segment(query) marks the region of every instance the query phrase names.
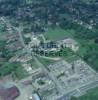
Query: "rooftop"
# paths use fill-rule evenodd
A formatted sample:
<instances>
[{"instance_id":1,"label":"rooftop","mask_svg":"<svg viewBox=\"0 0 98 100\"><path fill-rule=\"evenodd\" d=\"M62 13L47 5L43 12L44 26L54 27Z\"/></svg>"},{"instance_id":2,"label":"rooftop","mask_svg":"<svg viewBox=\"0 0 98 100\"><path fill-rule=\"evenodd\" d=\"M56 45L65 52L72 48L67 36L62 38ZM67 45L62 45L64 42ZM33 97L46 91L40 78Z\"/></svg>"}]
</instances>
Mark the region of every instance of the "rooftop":
<instances>
[{"instance_id":1,"label":"rooftop","mask_svg":"<svg viewBox=\"0 0 98 100\"><path fill-rule=\"evenodd\" d=\"M20 95L20 93L17 87L15 86L9 87L11 88L6 88L2 86L0 88L0 96L1 100L13 100Z\"/></svg>"}]
</instances>

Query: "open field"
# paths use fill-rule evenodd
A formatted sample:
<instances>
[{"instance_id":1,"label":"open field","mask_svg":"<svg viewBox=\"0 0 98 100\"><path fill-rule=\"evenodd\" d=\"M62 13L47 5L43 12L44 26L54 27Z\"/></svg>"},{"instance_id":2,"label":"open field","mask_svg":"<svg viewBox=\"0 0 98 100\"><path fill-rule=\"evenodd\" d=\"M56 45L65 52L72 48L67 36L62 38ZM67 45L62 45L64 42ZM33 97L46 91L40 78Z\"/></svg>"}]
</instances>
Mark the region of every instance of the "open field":
<instances>
[{"instance_id":1,"label":"open field","mask_svg":"<svg viewBox=\"0 0 98 100\"><path fill-rule=\"evenodd\" d=\"M37 57L40 62L45 66L47 66L55 62L56 61L46 59L39 57Z\"/></svg>"},{"instance_id":2,"label":"open field","mask_svg":"<svg viewBox=\"0 0 98 100\"><path fill-rule=\"evenodd\" d=\"M88 38L84 38L80 35L84 34L85 37L86 35L86 37L90 35L86 34L85 34L81 32L82 31L78 32L74 29L63 29L59 27L54 27L56 28L49 28L47 32L45 34L44 32L44 37L45 35L46 39L55 41L57 40L61 40L67 37L73 38L77 43L78 41L79 48L78 52L77 52L73 55L76 55L85 60L88 64L92 66L92 68L96 70L97 71L98 69L98 65L97 67L98 63L98 55L97 57L98 53L97 50L98 52L98 45L94 43L94 38L90 39ZM70 61L69 56L70 56L70 52L67 53L67 50L66 53L67 54L69 54L63 58L66 58L68 56L69 61ZM81 33L82 34L77 34L77 33ZM93 30L91 33L93 34ZM78 37L80 36L81 38Z\"/></svg>"},{"instance_id":3,"label":"open field","mask_svg":"<svg viewBox=\"0 0 98 100\"><path fill-rule=\"evenodd\" d=\"M45 37L51 40L58 40L63 39L67 37L73 37L74 33L74 30L70 30L66 29L68 30L61 29L60 27L57 27L53 28L49 28L47 32L45 33L44 34Z\"/></svg>"},{"instance_id":4,"label":"open field","mask_svg":"<svg viewBox=\"0 0 98 100\"><path fill-rule=\"evenodd\" d=\"M34 69L38 68L38 66L35 60L33 59L30 60L26 63L29 64L33 67L31 68Z\"/></svg>"}]
</instances>

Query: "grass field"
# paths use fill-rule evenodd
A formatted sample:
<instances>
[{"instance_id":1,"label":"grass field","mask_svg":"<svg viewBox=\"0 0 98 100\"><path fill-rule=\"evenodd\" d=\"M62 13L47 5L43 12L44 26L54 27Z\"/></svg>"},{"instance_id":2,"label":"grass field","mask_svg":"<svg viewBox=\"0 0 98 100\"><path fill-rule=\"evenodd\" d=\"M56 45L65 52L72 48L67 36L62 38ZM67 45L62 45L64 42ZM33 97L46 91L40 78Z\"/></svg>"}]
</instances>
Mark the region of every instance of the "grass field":
<instances>
[{"instance_id":1,"label":"grass field","mask_svg":"<svg viewBox=\"0 0 98 100\"><path fill-rule=\"evenodd\" d=\"M39 57L37 57L40 62L45 66L47 67L49 65L55 62L56 61L46 59Z\"/></svg>"},{"instance_id":2,"label":"grass field","mask_svg":"<svg viewBox=\"0 0 98 100\"><path fill-rule=\"evenodd\" d=\"M38 68L37 62L33 59L30 60L26 63L29 64L33 67L31 68L34 69Z\"/></svg>"},{"instance_id":3,"label":"grass field","mask_svg":"<svg viewBox=\"0 0 98 100\"><path fill-rule=\"evenodd\" d=\"M73 37L74 33L74 30L68 30L70 29L65 30L60 28L61 27L56 27L54 28L49 28L47 32L43 34L45 35L44 36L48 39L53 40L58 40L63 39L67 37Z\"/></svg>"}]
</instances>

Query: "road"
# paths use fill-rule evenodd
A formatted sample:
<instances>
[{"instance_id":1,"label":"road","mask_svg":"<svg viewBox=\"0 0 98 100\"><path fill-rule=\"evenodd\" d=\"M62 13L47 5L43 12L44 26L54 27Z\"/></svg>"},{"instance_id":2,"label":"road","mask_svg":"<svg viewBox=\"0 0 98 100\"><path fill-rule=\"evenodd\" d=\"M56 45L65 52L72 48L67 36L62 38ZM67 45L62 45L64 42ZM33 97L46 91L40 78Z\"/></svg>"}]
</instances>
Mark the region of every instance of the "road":
<instances>
[{"instance_id":1,"label":"road","mask_svg":"<svg viewBox=\"0 0 98 100\"><path fill-rule=\"evenodd\" d=\"M22 33L22 28L18 27L15 27L10 24L9 20L5 19L7 18L1 17L0 20L2 20L5 24L9 33L13 34L13 30L17 31L15 32L19 34L19 39L22 45L29 54L31 54L31 52L27 47L24 42L24 41L23 37L21 33Z\"/></svg>"},{"instance_id":2,"label":"road","mask_svg":"<svg viewBox=\"0 0 98 100\"><path fill-rule=\"evenodd\" d=\"M46 72L55 83L56 84L58 89L60 92L60 93L64 93L65 91L62 87L59 82L52 74L52 73L49 72L41 62L40 64L40 62L34 55L33 57L39 66ZM32 53L27 47L25 44L21 33L22 33L21 30L21 28L12 27L16 30L17 30L18 35L19 33L20 39L20 40L24 48L26 49L27 53L32 54ZM32 55L31 54L31 56L32 56Z\"/></svg>"},{"instance_id":3,"label":"road","mask_svg":"<svg viewBox=\"0 0 98 100\"><path fill-rule=\"evenodd\" d=\"M64 90L60 83L54 76L53 74L49 72L45 66L41 63L40 62L35 56L34 58L37 63L43 70L44 71L46 72L56 85L58 90L59 90L60 93L64 93L65 92L65 88Z\"/></svg>"},{"instance_id":4,"label":"road","mask_svg":"<svg viewBox=\"0 0 98 100\"><path fill-rule=\"evenodd\" d=\"M16 31L19 35L20 38L19 38L21 42L23 47L24 47L28 54L33 54L32 53L27 47L24 42L24 40L22 34L22 29L20 27L18 28L11 25L10 22L9 22L4 19L3 20L6 25L9 30L10 28L10 33L12 33L11 27L12 28L15 30L16 30ZM47 70L45 66L41 63L40 62L34 55L33 57L39 66L46 72L55 83L56 84L58 89L60 92L60 93L64 93L65 91L62 87L58 80L54 77L54 75ZM31 56L32 56L33 55L31 55Z\"/></svg>"},{"instance_id":5,"label":"road","mask_svg":"<svg viewBox=\"0 0 98 100\"><path fill-rule=\"evenodd\" d=\"M50 60L57 61L61 60L61 58L59 57L49 57L37 55L41 58Z\"/></svg>"},{"instance_id":6,"label":"road","mask_svg":"<svg viewBox=\"0 0 98 100\"><path fill-rule=\"evenodd\" d=\"M20 38L19 38L21 42L23 47L24 47L28 54L30 54L32 57L32 52L28 49L24 42L24 41L23 37L21 33L22 33L22 29L20 27L18 28L13 26L7 21L3 18L0 19L5 23L7 27L9 32L12 33L13 33L12 28L18 32L16 33L18 33ZM33 57L37 63L43 70L44 71L47 73L54 82L56 84L57 88L60 92L62 94L66 93L66 92L62 87L59 81L55 78L53 74L49 72L45 66L34 56ZM78 87L77 89L79 89L82 93L82 91L86 91L92 87L94 87L98 85L98 81L96 81L92 84L88 84L83 86ZM68 92L67 92L70 96L72 92L73 95L73 93L77 93L74 88L74 91L72 90ZM61 100L65 100L65 96L64 98ZM30 77L32 77L31 75ZM65 95L66 97L66 94Z\"/></svg>"}]
</instances>

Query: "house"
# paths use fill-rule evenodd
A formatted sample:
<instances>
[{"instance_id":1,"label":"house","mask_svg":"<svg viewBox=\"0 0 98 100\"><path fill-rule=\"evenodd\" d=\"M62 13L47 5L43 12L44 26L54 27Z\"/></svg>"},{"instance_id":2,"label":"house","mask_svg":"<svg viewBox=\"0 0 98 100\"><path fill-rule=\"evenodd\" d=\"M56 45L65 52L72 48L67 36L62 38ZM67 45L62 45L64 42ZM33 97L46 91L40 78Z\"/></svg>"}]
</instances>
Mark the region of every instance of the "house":
<instances>
[{"instance_id":1,"label":"house","mask_svg":"<svg viewBox=\"0 0 98 100\"><path fill-rule=\"evenodd\" d=\"M37 92L41 98L43 100L52 100L48 98L52 97L51 98L55 96L57 91L56 88L55 83L53 82L48 74L42 71L41 72L35 73L33 74L32 79L32 85L34 90L37 91ZM33 99L36 100L41 100L39 99Z\"/></svg>"},{"instance_id":2,"label":"house","mask_svg":"<svg viewBox=\"0 0 98 100\"><path fill-rule=\"evenodd\" d=\"M0 100L15 100L15 98L17 98L20 94L20 93L17 87L16 86L12 86L7 88L8 87L2 86L0 84Z\"/></svg>"},{"instance_id":3,"label":"house","mask_svg":"<svg viewBox=\"0 0 98 100\"><path fill-rule=\"evenodd\" d=\"M18 34L8 34L6 35L7 43L14 41L17 41L19 38Z\"/></svg>"},{"instance_id":4,"label":"house","mask_svg":"<svg viewBox=\"0 0 98 100\"><path fill-rule=\"evenodd\" d=\"M23 46L22 46L20 41L15 41L17 42L13 42L6 45L6 47L8 50L13 52L17 50L22 49Z\"/></svg>"},{"instance_id":5,"label":"house","mask_svg":"<svg viewBox=\"0 0 98 100\"><path fill-rule=\"evenodd\" d=\"M65 38L65 39L60 41L59 44L69 48L73 51L75 52L78 51L79 47L78 44L74 39L70 38Z\"/></svg>"},{"instance_id":6,"label":"house","mask_svg":"<svg viewBox=\"0 0 98 100\"><path fill-rule=\"evenodd\" d=\"M30 60L32 60L32 56L27 55L29 54L25 54L20 56L17 58L17 61L25 63L26 62Z\"/></svg>"}]
</instances>

